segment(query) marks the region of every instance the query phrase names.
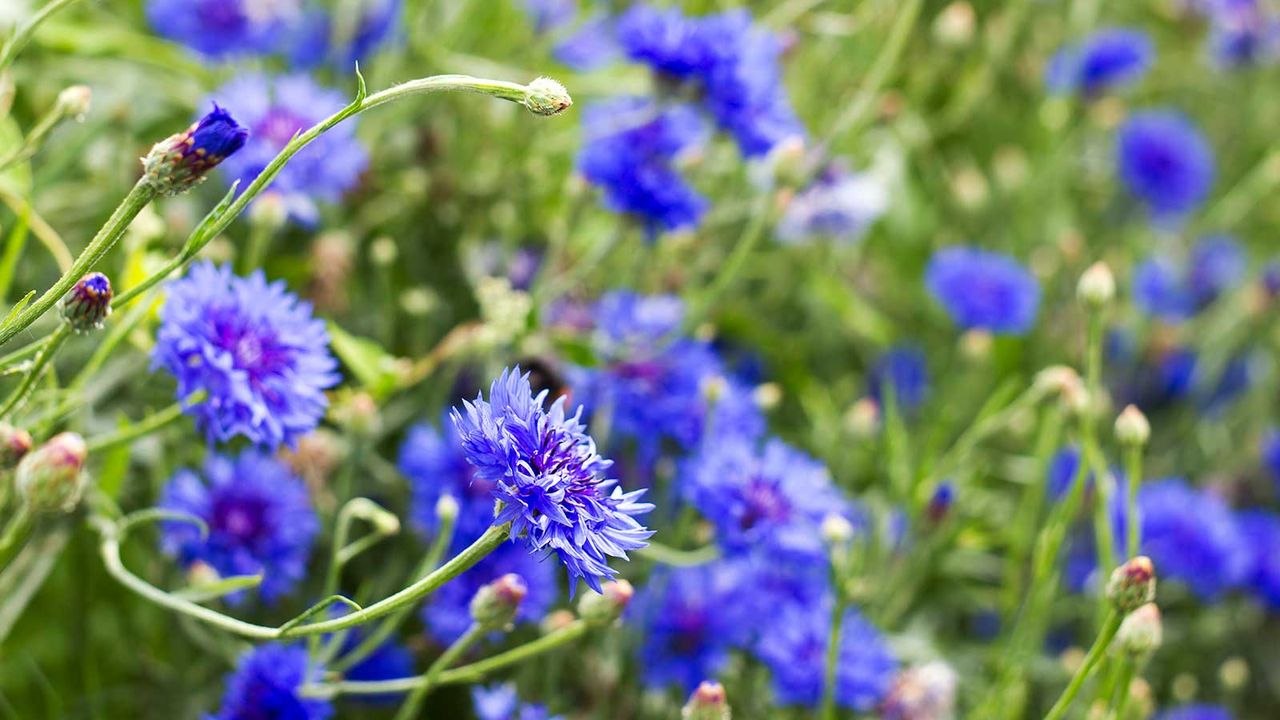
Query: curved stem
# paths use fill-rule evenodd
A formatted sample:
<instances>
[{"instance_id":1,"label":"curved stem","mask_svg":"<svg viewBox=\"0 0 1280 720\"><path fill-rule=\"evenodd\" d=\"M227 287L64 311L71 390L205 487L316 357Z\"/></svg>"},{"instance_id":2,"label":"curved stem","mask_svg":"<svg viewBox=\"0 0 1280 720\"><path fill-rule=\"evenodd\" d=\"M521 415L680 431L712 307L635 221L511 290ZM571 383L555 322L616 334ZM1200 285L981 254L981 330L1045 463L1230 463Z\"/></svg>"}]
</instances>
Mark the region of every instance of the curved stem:
<instances>
[{"instance_id":1,"label":"curved stem","mask_svg":"<svg viewBox=\"0 0 1280 720\"><path fill-rule=\"evenodd\" d=\"M203 390L197 390L185 399L151 415L136 423L122 428L114 432L88 440L87 447L89 452L98 452L129 443L147 435L182 417L184 413L184 408L202 401L207 393Z\"/></svg>"},{"instance_id":2,"label":"curved stem","mask_svg":"<svg viewBox=\"0 0 1280 720\"><path fill-rule=\"evenodd\" d=\"M690 550L683 550L670 547L656 542L650 541L648 546L635 551L636 555L661 564L677 567L690 567L702 565L712 562L720 557L720 549L713 544Z\"/></svg>"},{"instance_id":3,"label":"curved stem","mask_svg":"<svg viewBox=\"0 0 1280 720\"><path fill-rule=\"evenodd\" d=\"M18 28L0 50L0 72L4 71L30 40L38 26L49 17L60 10L76 2L76 0L51 0L26 22Z\"/></svg>"},{"instance_id":4,"label":"curved stem","mask_svg":"<svg viewBox=\"0 0 1280 720\"><path fill-rule=\"evenodd\" d=\"M837 671L839 664L839 647L845 604L843 593L838 593L838 598L834 604L825 665L821 715L822 720L836 720L835 688Z\"/></svg>"},{"instance_id":5,"label":"curved stem","mask_svg":"<svg viewBox=\"0 0 1280 720\"><path fill-rule=\"evenodd\" d=\"M1111 609L1102 629L1086 657L1054 705L1046 716L1044 720L1059 720L1063 717L1085 681L1090 677L1103 657L1118 629L1122 619L1118 611Z\"/></svg>"},{"instance_id":6,"label":"curved stem","mask_svg":"<svg viewBox=\"0 0 1280 720\"><path fill-rule=\"evenodd\" d=\"M1132 446L1126 449L1125 470L1127 478L1126 537L1126 558L1131 558L1139 555L1141 543L1141 519L1137 500L1138 490L1142 480L1143 447L1139 446Z\"/></svg>"},{"instance_id":7,"label":"curved stem","mask_svg":"<svg viewBox=\"0 0 1280 720\"><path fill-rule=\"evenodd\" d=\"M20 383L0 407L0 417L6 417L17 407L21 404L34 387L37 381L70 334L70 327L65 323L61 323L56 331L47 338L44 346L31 367L22 379Z\"/></svg>"},{"instance_id":8,"label":"curved stem","mask_svg":"<svg viewBox=\"0 0 1280 720\"><path fill-rule=\"evenodd\" d=\"M395 716L395 720L413 720L417 715L422 702L442 672L453 664L464 652L484 635L485 631L477 624L473 623L466 631L445 650L428 669Z\"/></svg>"},{"instance_id":9,"label":"curved stem","mask_svg":"<svg viewBox=\"0 0 1280 720\"><path fill-rule=\"evenodd\" d=\"M5 526L3 534L0 538L0 570L4 569L18 552L23 548L34 524L34 516L22 501L16 511L9 519Z\"/></svg>"}]
</instances>

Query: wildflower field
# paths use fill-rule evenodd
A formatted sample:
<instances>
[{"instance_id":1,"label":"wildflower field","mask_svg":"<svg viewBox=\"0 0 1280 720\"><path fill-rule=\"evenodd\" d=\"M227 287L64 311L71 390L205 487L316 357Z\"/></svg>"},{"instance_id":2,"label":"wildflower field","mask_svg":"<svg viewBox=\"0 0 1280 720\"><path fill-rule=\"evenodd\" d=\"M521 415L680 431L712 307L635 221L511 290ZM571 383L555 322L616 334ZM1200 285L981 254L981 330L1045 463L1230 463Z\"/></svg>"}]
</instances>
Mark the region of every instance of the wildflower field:
<instances>
[{"instance_id":1,"label":"wildflower field","mask_svg":"<svg viewBox=\"0 0 1280 720\"><path fill-rule=\"evenodd\" d=\"M0 0L0 720L414 720L1270 720L1280 717L1280 325L1280 4L1272 0L650 0Z\"/></svg>"}]
</instances>

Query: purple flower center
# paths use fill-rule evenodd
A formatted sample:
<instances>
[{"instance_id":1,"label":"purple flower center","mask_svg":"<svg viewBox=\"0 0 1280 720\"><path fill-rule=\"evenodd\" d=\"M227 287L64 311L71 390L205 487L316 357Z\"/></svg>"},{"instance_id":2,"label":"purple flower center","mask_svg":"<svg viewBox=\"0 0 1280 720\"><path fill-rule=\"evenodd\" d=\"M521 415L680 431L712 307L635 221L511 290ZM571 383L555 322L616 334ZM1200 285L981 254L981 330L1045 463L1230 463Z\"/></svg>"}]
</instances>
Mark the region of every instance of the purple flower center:
<instances>
[{"instance_id":1,"label":"purple flower center","mask_svg":"<svg viewBox=\"0 0 1280 720\"><path fill-rule=\"evenodd\" d=\"M245 29L247 19L241 10L240 3L234 2L198 2L194 10L200 25L210 34L228 33Z\"/></svg>"},{"instance_id":2,"label":"purple flower center","mask_svg":"<svg viewBox=\"0 0 1280 720\"><path fill-rule=\"evenodd\" d=\"M742 498L744 510L739 519L739 528L744 531L749 531L761 523L772 524L781 524L789 517L791 510L790 502L776 481L755 476L744 488Z\"/></svg>"},{"instance_id":3,"label":"purple flower center","mask_svg":"<svg viewBox=\"0 0 1280 720\"><path fill-rule=\"evenodd\" d=\"M273 332L267 327L250 325L241 317L227 312L213 319L217 345L232 354L236 367L246 372L255 389L261 390L261 382L269 376L282 374L290 362L288 348L280 343Z\"/></svg>"},{"instance_id":4,"label":"purple flower center","mask_svg":"<svg viewBox=\"0 0 1280 720\"><path fill-rule=\"evenodd\" d=\"M254 127L254 135L277 147L284 147L293 137L296 133L306 128L309 124L286 108L275 107L269 110L265 117Z\"/></svg>"},{"instance_id":5,"label":"purple flower center","mask_svg":"<svg viewBox=\"0 0 1280 720\"><path fill-rule=\"evenodd\" d=\"M228 498L215 503L210 524L211 530L234 538L239 544L251 546L264 531L266 510L264 502L243 498Z\"/></svg>"}]
</instances>

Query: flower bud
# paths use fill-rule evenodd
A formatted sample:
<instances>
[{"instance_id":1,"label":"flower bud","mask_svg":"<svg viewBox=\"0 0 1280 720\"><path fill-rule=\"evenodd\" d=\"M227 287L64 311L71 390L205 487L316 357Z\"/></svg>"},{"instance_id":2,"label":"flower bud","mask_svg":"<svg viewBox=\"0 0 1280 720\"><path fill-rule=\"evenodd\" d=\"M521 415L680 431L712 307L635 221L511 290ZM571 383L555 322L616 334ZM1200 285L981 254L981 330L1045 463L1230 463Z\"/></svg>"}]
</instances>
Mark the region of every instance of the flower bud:
<instances>
[{"instance_id":1,"label":"flower bud","mask_svg":"<svg viewBox=\"0 0 1280 720\"><path fill-rule=\"evenodd\" d=\"M89 110L92 97L92 90L86 85L73 85L60 92L57 98L57 105L65 116L80 120Z\"/></svg>"},{"instance_id":2,"label":"flower bud","mask_svg":"<svg viewBox=\"0 0 1280 720\"><path fill-rule=\"evenodd\" d=\"M986 361L990 357L994 343L994 339L990 331L982 329L972 329L965 332L960 339L960 349L965 358L974 362Z\"/></svg>"},{"instance_id":3,"label":"flower bud","mask_svg":"<svg viewBox=\"0 0 1280 720\"><path fill-rule=\"evenodd\" d=\"M837 546L849 543L853 538L855 530L851 522L841 514L832 512L826 515L821 522L820 529L822 539L830 546Z\"/></svg>"},{"instance_id":4,"label":"flower bud","mask_svg":"<svg viewBox=\"0 0 1280 720\"><path fill-rule=\"evenodd\" d=\"M1090 266L1082 275L1077 286L1077 296L1080 302L1091 310L1099 310L1110 304L1114 297L1116 291L1116 287L1114 275L1106 264L1100 261Z\"/></svg>"},{"instance_id":5,"label":"flower bud","mask_svg":"<svg viewBox=\"0 0 1280 720\"><path fill-rule=\"evenodd\" d=\"M451 495L446 494L442 494L437 501L435 508L435 512L438 519L442 522L453 522L457 517L460 509L458 500Z\"/></svg>"},{"instance_id":6,"label":"flower bud","mask_svg":"<svg viewBox=\"0 0 1280 720\"><path fill-rule=\"evenodd\" d=\"M288 220L289 216L287 201L280 192L269 191L261 194L254 202L250 208L248 214L250 222L266 231L273 232L283 227Z\"/></svg>"},{"instance_id":7,"label":"flower bud","mask_svg":"<svg viewBox=\"0 0 1280 720\"><path fill-rule=\"evenodd\" d=\"M957 0L946 7L937 15L932 28L934 36L941 44L957 47L964 46L972 40L976 24L976 14L972 5L964 0Z\"/></svg>"},{"instance_id":8,"label":"flower bud","mask_svg":"<svg viewBox=\"0 0 1280 720\"><path fill-rule=\"evenodd\" d=\"M361 391L348 391L337 394L329 415L337 425L355 435L365 437L377 434L381 428L381 416L376 400L369 393Z\"/></svg>"},{"instance_id":9,"label":"flower bud","mask_svg":"<svg viewBox=\"0 0 1280 720\"><path fill-rule=\"evenodd\" d=\"M681 715L682 720L730 720L731 712L727 702L727 696L724 688L720 683L712 681L703 681L690 697L687 703L682 710Z\"/></svg>"},{"instance_id":10,"label":"flower bud","mask_svg":"<svg viewBox=\"0 0 1280 720\"><path fill-rule=\"evenodd\" d=\"M1156 576L1153 562L1146 556L1137 556L1118 567L1112 572L1106 588L1106 595L1114 607L1124 613L1128 613L1154 600L1156 592Z\"/></svg>"},{"instance_id":11,"label":"flower bud","mask_svg":"<svg viewBox=\"0 0 1280 720\"><path fill-rule=\"evenodd\" d=\"M214 109L185 131L171 136L155 145L143 160L144 178L155 192L165 195L179 195L204 181L210 171L228 157L242 148L248 137L248 130L238 124L229 113L215 104Z\"/></svg>"},{"instance_id":12,"label":"flower bud","mask_svg":"<svg viewBox=\"0 0 1280 720\"><path fill-rule=\"evenodd\" d=\"M550 78L540 77L529 83L526 88L526 93L522 104L534 114L544 116L551 116L560 114L572 105L572 100L566 88L560 83Z\"/></svg>"},{"instance_id":13,"label":"flower bud","mask_svg":"<svg viewBox=\"0 0 1280 720\"><path fill-rule=\"evenodd\" d=\"M77 504L83 492L84 482L82 471L87 453L86 444L80 435L68 432L56 435L38 448L23 457L17 468L16 483L19 495L32 512L70 512Z\"/></svg>"},{"instance_id":14,"label":"flower bud","mask_svg":"<svg viewBox=\"0 0 1280 720\"><path fill-rule=\"evenodd\" d=\"M954 669L945 662L933 661L909 667L899 672L879 710L880 716L885 720L939 720L952 717L955 709L958 678Z\"/></svg>"},{"instance_id":15,"label":"flower bud","mask_svg":"<svg viewBox=\"0 0 1280 720\"><path fill-rule=\"evenodd\" d=\"M577 620L571 611L563 609L559 609L551 612L541 621L540 626L541 631L545 634L564 629Z\"/></svg>"},{"instance_id":16,"label":"flower bud","mask_svg":"<svg viewBox=\"0 0 1280 720\"><path fill-rule=\"evenodd\" d=\"M1160 647L1162 640L1162 627L1160 611L1154 603L1148 603L1139 607L1124 618L1117 632L1116 641L1120 650L1134 660L1144 661Z\"/></svg>"},{"instance_id":17,"label":"flower bud","mask_svg":"<svg viewBox=\"0 0 1280 720\"><path fill-rule=\"evenodd\" d=\"M99 272L92 272L83 276L72 288L62 300L61 307L62 317L74 331L81 333L101 328L104 320L111 313L112 287L107 276Z\"/></svg>"},{"instance_id":18,"label":"flower bud","mask_svg":"<svg viewBox=\"0 0 1280 720\"><path fill-rule=\"evenodd\" d=\"M880 423L880 414L879 407L875 400L868 397L864 397L855 402L846 412L844 416L844 424L846 429L856 437L861 438L871 437L878 432Z\"/></svg>"},{"instance_id":19,"label":"flower bud","mask_svg":"<svg viewBox=\"0 0 1280 720\"><path fill-rule=\"evenodd\" d=\"M520 607L528 592L527 584L521 576L513 573L508 573L481 587L474 596L470 604L471 618L476 625L485 630L499 630L507 628L512 624Z\"/></svg>"},{"instance_id":20,"label":"flower bud","mask_svg":"<svg viewBox=\"0 0 1280 720\"><path fill-rule=\"evenodd\" d=\"M634 595L634 590L631 584L625 580L617 580L604 585L602 594L587 593L579 600L578 611L581 618L589 623L602 625L609 624L618 620Z\"/></svg>"},{"instance_id":21,"label":"flower bud","mask_svg":"<svg viewBox=\"0 0 1280 720\"><path fill-rule=\"evenodd\" d=\"M1128 405L1119 415L1115 423L1115 435L1121 445L1132 447L1141 447L1146 445L1149 439L1151 430L1146 416L1135 405Z\"/></svg>"},{"instance_id":22,"label":"flower bud","mask_svg":"<svg viewBox=\"0 0 1280 720\"><path fill-rule=\"evenodd\" d=\"M946 518L954 502L954 485L949 481L942 481L935 489L926 508L926 515L931 522L938 523Z\"/></svg>"},{"instance_id":23,"label":"flower bud","mask_svg":"<svg viewBox=\"0 0 1280 720\"><path fill-rule=\"evenodd\" d=\"M22 458L30 451L33 442L31 436L26 430L15 427L6 422L0 422L0 471L6 471L15 467Z\"/></svg>"}]
</instances>

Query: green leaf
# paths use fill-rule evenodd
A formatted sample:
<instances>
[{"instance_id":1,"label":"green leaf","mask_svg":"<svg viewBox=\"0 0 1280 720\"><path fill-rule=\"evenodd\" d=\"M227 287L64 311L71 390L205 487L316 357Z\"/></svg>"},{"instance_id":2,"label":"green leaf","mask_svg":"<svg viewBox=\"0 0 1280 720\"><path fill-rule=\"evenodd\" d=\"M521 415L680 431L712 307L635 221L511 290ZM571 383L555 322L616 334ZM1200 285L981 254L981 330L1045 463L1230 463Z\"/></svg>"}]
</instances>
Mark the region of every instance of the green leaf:
<instances>
[{"instance_id":1,"label":"green leaf","mask_svg":"<svg viewBox=\"0 0 1280 720\"><path fill-rule=\"evenodd\" d=\"M170 593L173 595L194 602L204 602L223 597L232 593L260 586L264 575L258 574L255 575L241 575L222 578L217 581L195 585Z\"/></svg>"},{"instance_id":2,"label":"green leaf","mask_svg":"<svg viewBox=\"0 0 1280 720\"><path fill-rule=\"evenodd\" d=\"M365 389L378 399L384 398L394 390L401 374L400 365L396 357L389 353L374 341L348 333L332 321L329 326L333 350Z\"/></svg>"}]
</instances>

